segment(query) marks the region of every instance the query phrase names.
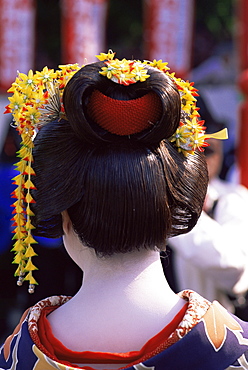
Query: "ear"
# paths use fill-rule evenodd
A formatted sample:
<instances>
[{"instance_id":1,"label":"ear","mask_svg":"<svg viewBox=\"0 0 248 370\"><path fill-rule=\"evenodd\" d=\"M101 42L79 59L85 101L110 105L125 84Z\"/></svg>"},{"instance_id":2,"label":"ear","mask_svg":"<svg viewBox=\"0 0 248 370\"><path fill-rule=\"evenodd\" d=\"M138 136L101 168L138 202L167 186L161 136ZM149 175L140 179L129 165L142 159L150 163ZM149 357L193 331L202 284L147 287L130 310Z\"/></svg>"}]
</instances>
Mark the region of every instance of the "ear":
<instances>
[{"instance_id":1,"label":"ear","mask_svg":"<svg viewBox=\"0 0 248 370\"><path fill-rule=\"evenodd\" d=\"M64 234L68 234L72 228L72 223L67 211L68 210L66 210L61 213L62 217L62 226L64 233Z\"/></svg>"}]
</instances>

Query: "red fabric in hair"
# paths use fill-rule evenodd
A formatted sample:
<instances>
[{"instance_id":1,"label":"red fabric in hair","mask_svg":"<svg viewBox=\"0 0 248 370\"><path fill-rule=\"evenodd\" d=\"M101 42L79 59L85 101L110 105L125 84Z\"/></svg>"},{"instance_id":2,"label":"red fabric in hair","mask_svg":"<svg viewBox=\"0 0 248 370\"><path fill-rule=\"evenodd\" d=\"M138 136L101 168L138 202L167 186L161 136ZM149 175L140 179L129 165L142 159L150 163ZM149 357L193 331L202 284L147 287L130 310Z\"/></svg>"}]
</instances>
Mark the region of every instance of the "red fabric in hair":
<instances>
[{"instance_id":1,"label":"red fabric in hair","mask_svg":"<svg viewBox=\"0 0 248 370\"><path fill-rule=\"evenodd\" d=\"M91 95L88 106L88 113L93 121L110 133L122 136L138 133L154 125L160 118L162 114L162 105L159 97L154 92L150 92L140 98L129 100L118 100L106 96L96 89Z\"/></svg>"}]
</instances>

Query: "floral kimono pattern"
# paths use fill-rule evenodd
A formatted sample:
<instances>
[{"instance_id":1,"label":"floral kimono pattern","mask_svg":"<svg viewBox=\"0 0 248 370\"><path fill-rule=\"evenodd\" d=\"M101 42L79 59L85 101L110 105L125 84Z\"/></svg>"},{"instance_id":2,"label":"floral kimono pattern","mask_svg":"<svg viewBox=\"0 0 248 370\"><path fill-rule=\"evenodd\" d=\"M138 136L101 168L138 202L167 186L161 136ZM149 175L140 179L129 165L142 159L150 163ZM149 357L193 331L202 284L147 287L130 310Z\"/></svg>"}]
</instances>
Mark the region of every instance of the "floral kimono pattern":
<instances>
[{"instance_id":1,"label":"floral kimono pattern","mask_svg":"<svg viewBox=\"0 0 248 370\"><path fill-rule=\"evenodd\" d=\"M184 291L178 294L188 302L188 307L182 321L154 355L137 363L133 363L125 367L126 370L190 370L194 369L207 370L229 370L248 369L248 323L242 321L228 312L215 300L212 304L193 291ZM0 349L0 370L70 370L83 369L88 370L93 368L89 366L82 367L71 364L66 364L56 359L52 358L39 341L37 322L44 307L61 305L68 301L71 297L61 296L54 296L41 301L24 313L18 325L13 333L5 342Z\"/></svg>"}]
</instances>

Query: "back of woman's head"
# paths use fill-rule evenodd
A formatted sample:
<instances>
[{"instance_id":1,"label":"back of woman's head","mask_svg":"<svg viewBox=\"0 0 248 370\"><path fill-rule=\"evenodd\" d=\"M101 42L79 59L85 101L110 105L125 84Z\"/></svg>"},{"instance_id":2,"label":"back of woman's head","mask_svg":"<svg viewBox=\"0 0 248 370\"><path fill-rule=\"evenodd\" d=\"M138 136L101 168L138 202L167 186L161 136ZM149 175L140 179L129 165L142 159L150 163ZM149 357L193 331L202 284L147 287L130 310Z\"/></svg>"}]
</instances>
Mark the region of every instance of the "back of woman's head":
<instances>
[{"instance_id":1,"label":"back of woman's head","mask_svg":"<svg viewBox=\"0 0 248 370\"><path fill-rule=\"evenodd\" d=\"M119 252L123 253L141 248L164 249L168 237L187 232L194 226L201 212L207 186L207 171L204 157L199 150L186 149L189 127L182 140L185 146L178 150L178 138L176 134L182 119L186 122L193 114L192 108L187 112L181 110L182 100L175 82L171 76L148 64L140 67L149 77L134 83L118 83L113 79L101 74L106 65L103 61L84 66L70 79L65 88L63 98L66 119L52 121L41 128L34 142L34 169L36 173L34 180L36 188L33 193L36 203L31 207L34 212L33 223L35 227L34 234L49 237L57 237L62 235L61 212L67 209L76 233L85 245L94 249L99 255L109 255Z\"/></svg>"}]
</instances>

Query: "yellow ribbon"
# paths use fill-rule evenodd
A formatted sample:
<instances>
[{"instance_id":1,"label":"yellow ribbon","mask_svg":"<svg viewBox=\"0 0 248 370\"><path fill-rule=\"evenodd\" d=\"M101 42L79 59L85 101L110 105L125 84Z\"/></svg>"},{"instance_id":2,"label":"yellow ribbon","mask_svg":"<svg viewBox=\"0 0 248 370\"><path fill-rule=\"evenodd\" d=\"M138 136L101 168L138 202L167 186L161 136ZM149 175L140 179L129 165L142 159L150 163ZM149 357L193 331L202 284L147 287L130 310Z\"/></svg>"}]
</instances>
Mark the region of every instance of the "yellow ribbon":
<instances>
[{"instance_id":1,"label":"yellow ribbon","mask_svg":"<svg viewBox=\"0 0 248 370\"><path fill-rule=\"evenodd\" d=\"M215 133L211 134L204 134L205 138L210 138L223 140L228 139L228 132L227 128L225 128Z\"/></svg>"}]
</instances>

